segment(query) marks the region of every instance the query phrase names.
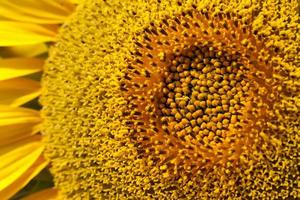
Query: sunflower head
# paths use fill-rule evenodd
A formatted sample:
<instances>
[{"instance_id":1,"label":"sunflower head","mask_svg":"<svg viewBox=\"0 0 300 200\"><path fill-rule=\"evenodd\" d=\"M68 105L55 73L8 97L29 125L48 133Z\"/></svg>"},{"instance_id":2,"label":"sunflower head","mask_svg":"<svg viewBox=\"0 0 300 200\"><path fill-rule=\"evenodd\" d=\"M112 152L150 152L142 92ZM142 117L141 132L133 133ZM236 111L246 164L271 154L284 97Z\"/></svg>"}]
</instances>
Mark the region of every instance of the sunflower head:
<instances>
[{"instance_id":1,"label":"sunflower head","mask_svg":"<svg viewBox=\"0 0 300 200\"><path fill-rule=\"evenodd\" d=\"M296 168L299 161L297 141L299 142L299 77L296 37L300 37L296 2L271 2L259 1L255 3L244 2L194 1L101 1L86 2L70 22L61 31L60 41L52 51L45 74L42 102L44 106L44 130L47 135L47 154L52 162L56 183L65 197L92 198L200 199L205 198L255 198L296 197L298 193L296 177L300 175Z\"/></svg>"}]
</instances>

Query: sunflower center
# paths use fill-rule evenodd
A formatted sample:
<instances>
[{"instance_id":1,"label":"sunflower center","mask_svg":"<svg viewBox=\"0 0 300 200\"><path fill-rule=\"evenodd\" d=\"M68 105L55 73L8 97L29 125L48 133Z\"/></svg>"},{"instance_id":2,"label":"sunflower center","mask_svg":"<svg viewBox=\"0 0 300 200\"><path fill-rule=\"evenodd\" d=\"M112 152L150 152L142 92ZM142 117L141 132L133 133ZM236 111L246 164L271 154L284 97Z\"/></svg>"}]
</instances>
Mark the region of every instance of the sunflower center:
<instances>
[{"instance_id":1,"label":"sunflower center","mask_svg":"<svg viewBox=\"0 0 300 200\"><path fill-rule=\"evenodd\" d=\"M124 80L121 85L125 98L128 102L128 107L124 114L127 118L127 123L132 141L135 145L140 156L144 158L150 166L163 166L162 168L167 170L166 174L176 174L180 171L196 173L199 169L212 167L216 165L237 165L242 154L245 149L252 151L251 147L266 127L266 120L269 114L266 112L278 96L269 84L274 84L271 79L273 70L268 60L269 52L265 50L263 45L251 32L248 22L241 21L237 15L221 13L213 16L205 11L200 12L188 11L173 18L162 19L161 24L150 23L150 27L146 28L139 38L135 39L136 48L125 72ZM255 123L259 121L264 123Z\"/></svg>"},{"instance_id":2,"label":"sunflower center","mask_svg":"<svg viewBox=\"0 0 300 200\"><path fill-rule=\"evenodd\" d=\"M194 46L182 52L173 55L171 60L168 61L168 67L164 75L162 90L163 97L160 99L159 106L161 119L164 131L168 131L173 135L181 140L188 141L194 140L195 143L200 143L204 145L213 148L218 144L222 143L228 134L230 124L235 129L241 122L241 111L246 100L249 84L245 80L246 69L243 65L239 64L239 56L220 51L209 45Z\"/></svg>"}]
</instances>

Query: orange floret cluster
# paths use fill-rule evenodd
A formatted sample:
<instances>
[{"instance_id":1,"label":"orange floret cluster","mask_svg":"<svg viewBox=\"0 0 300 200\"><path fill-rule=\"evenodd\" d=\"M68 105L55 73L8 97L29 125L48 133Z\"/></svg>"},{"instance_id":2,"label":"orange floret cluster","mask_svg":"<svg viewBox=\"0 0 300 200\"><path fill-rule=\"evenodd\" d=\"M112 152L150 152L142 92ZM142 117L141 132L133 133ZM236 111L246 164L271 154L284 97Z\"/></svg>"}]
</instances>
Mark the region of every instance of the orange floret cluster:
<instances>
[{"instance_id":1,"label":"orange floret cluster","mask_svg":"<svg viewBox=\"0 0 300 200\"><path fill-rule=\"evenodd\" d=\"M201 11L189 10L172 19L163 19L162 24L144 29L143 41L136 41L136 51L133 52L134 60L129 63L123 88L129 104L127 113L131 130L132 138L140 145L139 150L142 156L151 157L152 165L162 164L169 165L165 170L172 170L171 174L178 174L178 169L195 172L206 165L212 166L216 164L237 163L242 150L250 148L258 134L264 130L267 126L265 122L269 120L271 113L266 113L278 98L278 91L281 81L272 79L273 72L279 75L283 73L275 62L261 58L275 54L264 47L263 42L258 40L251 32L249 22L242 22L242 18L231 13L218 12L212 16L205 10ZM255 125L259 121L262 125Z\"/></svg>"}]
</instances>

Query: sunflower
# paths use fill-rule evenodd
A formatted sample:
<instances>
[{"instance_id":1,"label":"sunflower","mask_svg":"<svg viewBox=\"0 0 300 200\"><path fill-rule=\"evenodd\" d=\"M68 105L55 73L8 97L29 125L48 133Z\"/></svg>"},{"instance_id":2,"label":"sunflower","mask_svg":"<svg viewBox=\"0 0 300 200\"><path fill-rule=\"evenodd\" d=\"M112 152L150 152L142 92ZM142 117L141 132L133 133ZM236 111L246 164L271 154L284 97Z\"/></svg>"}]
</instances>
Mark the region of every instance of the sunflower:
<instances>
[{"instance_id":1,"label":"sunflower","mask_svg":"<svg viewBox=\"0 0 300 200\"><path fill-rule=\"evenodd\" d=\"M9 162L1 172L5 175L17 174L14 182L7 182L6 187L16 189L19 180L29 173L34 177L49 161L57 190L49 189L33 195L31 199L49 196L66 199L300 199L299 153L300 103L299 6L297 0L236 0L232 1L218 0L140 0L136 1L118 0L88 0L78 7L74 14L61 28L43 71L40 101L42 105L41 120L37 112L20 106L40 94L35 82L28 83L25 91L14 92L14 84L25 84L28 78L20 80L15 74L28 75L41 70L43 63L39 59L22 60L22 66L31 66L24 69L2 74L14 75L1 85L9 91L6 106L2 108L3 122L6 127L11 129L12 136L4 136L4 158ZM43 42L52 42L57 27L52 25L63 22L48 19L44 26L40 20L25 26L18 21L32 19L33 12L26 16L14 15L13 21L23 28L21 33L35 33L29 37L38 43L26 43L30 39L18 38L14 44L27 45L41 53L42 46L32 46ZM16 58L2 59L4 66L19 66ZM3 52L24 52L24 48L10 49ZM44 1L49 6L46 11L58 1ZM31 63L40 63L39 67L33 69ZM73 6L65 4L72 11Z\"/></svg>"},{"instance_id":2,"label":"sunflower","mask_svg":"<svg viewBox=\"0 0 300 200\"><path fill-rule=\"evenodd\" d=\"M77 11L66 26L62 27L57 44L51 51L43 76L41 101L42 105L43 131L45 135L45 155L51 161L55 184L64 199L299 199L299 166L300 96L299 23L298 2L294 0L225 1L221 0L141 0L137 1L117 0L87 0Z\"/></svg>"},{"instance_id":3,"label":"sunflower","mask_svg":"<svg viewBox=\"0 0 300 200\"><path fill-rule=\"evenodd\" d=\"M56 35L60 24L62 24L74 10L75 4L68 1L54 0L21 0L17 2L13 2L9 0L2 0L0 3L0 158L1 162L0 167L0 199L9 199L25 186L49 164L43 155L44 145L42 141L41 126L41 119L38 107L33 101L41 94L41 88L38 80L44 65L44 61L47 56L48 47L52 45L56 40ZM29 199L50 198L57 193L53 188L36 194Z\"/></svg>"}]
</instances>

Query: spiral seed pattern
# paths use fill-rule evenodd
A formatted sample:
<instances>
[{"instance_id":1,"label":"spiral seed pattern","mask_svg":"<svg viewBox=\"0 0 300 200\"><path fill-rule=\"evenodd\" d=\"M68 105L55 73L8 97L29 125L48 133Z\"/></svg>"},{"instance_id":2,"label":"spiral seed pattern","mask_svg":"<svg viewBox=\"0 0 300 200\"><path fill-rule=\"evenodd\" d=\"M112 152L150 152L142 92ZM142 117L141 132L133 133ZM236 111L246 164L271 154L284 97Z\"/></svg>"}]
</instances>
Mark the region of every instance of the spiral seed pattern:
<instances>
[{"instance_id":1,"label":"spiral seed pattern","mask_svg":"<svg viewBox=\"0 0 300 200\"><path fill-rule=\"evenodd\" d=\"M263 41L259 41L249 30L249 22L242 22L239 17L231 13L218 13L213 16L205 10L201 12L190 10L172 19L164 19L161 24L145 30L144 41L136 41L135 60L127 67L128 71L125 75L126 80L122 85L129 104L129 111L124 114L128 116L128 124L131 125L132 139L137 142L142 156L150 156L151 165L165 165L166 175L177 174L179 169L188 172L195 172L204 167L231 163L236 165L243 150L252 144L257 136L257 132L263 130L269 114L265 115L265 109L272 106L272 102L277 100L276 90L282 82L271 79L277 64L271 63L267 59L272 53L264 48ZM261 127L255 126L250 128L250 124L256 124L257 119L260 119ZM269 78L272 83L273 88L264 81ZM254 106L255 102L260 102L260 108Z\"/></svg>"}]
</instances>

